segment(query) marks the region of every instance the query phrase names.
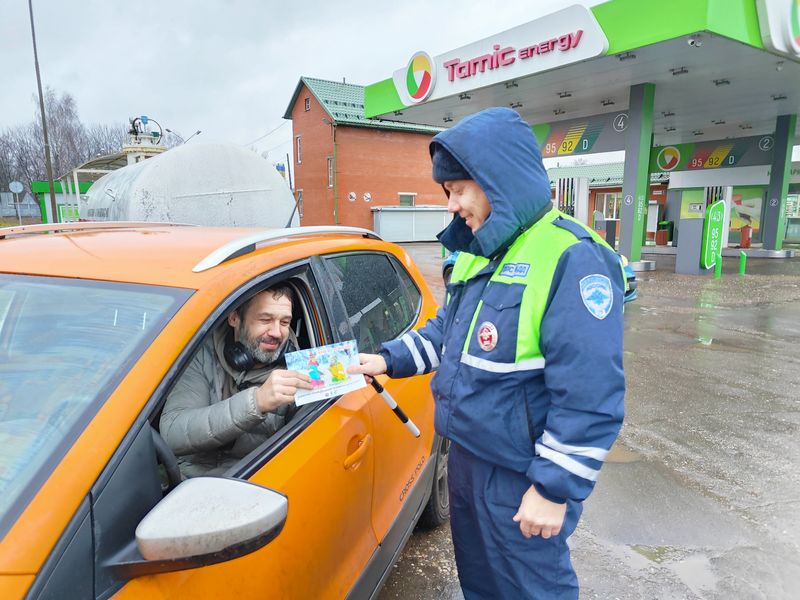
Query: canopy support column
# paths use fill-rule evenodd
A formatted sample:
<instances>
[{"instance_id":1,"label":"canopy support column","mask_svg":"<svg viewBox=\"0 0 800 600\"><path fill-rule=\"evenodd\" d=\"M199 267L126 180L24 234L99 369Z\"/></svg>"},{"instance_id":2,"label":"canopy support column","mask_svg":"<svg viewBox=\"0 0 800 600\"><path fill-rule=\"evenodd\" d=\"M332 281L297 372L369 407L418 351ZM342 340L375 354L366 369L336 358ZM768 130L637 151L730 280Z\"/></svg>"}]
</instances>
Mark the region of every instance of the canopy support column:
<instances>
[{"instance_id":1,"label":"canopy support column","mask_svg":"<svg viewBox=\"0 0 800 600\"><path fill-rule=\"evenodd\" d=\"M632 263L641 260L641 249L644 242L649 191L649 161L653 130L653 117L655 85L650 83L631 86L630 92L622 194L623 198L621 215L619 251L627 257Z\"/></svg>"},{"instance_id":2,"label":"canopy support column","mask_svg":"<svg viewBox=\"0 0 800 600\"><path fill-rule=\"evenodd\" d=\"M789 184L792 152L797 119L795 114L778 116L776 123L775 143L766 204L764 208L764 219L762 230L763 249L768 250L781 250L785 231L785 207Z\"/></svg>"}]
</instances>

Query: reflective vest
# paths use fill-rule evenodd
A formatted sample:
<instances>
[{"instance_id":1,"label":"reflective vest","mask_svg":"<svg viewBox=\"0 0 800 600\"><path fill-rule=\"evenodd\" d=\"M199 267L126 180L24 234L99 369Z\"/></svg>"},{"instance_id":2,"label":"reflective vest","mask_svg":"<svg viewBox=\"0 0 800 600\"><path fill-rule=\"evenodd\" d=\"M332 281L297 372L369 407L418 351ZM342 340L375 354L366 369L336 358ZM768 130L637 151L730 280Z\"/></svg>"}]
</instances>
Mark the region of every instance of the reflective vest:
<instances>
[{"instance_id":1,"label":"reflective vest","mask_svg":"<svg viewBox=\"0 0 800 600\"><path fill-rule=\"evenodd\" d=\"M598 234L575 219L564 214L554 208L516 239L506 252L489 280L475 311L465 339L462 354L462 362L483 370L499 373L543 369L545 364L539 341L541 323L545 312L554 274L562 254L572 245L580 242L572 231L551 224L559 217L575 223L599 244L613 250ZM463 252L457 258L451 276L451 284L468 281L486 267L491 260ZM516 343L509 345L507 341L498 339L500 332L516 331ZM499 322L505 314L518 315L517 324ZM492 360L476 357L488 349L494 350ZM513 311L503 310L519 305L519 309ZM622 282L626 278L620 264Z\"/></svg>"}]
</instances>

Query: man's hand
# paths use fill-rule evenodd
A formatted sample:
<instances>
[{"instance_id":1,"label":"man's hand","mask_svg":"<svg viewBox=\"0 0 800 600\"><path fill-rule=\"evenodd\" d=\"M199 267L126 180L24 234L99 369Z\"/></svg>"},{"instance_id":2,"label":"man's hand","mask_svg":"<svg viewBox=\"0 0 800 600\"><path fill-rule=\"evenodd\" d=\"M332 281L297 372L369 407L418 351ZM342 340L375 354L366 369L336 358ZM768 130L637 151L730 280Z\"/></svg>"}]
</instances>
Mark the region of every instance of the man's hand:
<instances>
[{"instance_id":1,"label":"man's hand","mask_svg":"<svg viewBox=\"0 0 800 600\"><path fill-rule=\"evenodd\" d=\"M259 410L263 413L274 411L281 406L293 403L297 389L312 389L310 376L294 371L276 369L272 371L264 383L256 390L256 403Z\"/></svg>"},{"instance_id":2,"label":"man's hand","mask_svg":"<svg viewBox=\"0 0 800 600\"><path fill-rule=\"evenodd\" d=\"M523 496L519 509L512 521L519 523L522 534L527 538L540 535L545 539L558 535L563 524L566 510L566 504L560 504L552 502L544 498L536 491L535 487L531 486Z\"/></svg>"},{"instance_id":3,"label":"man's hand","mask_svg":"<svg viewBox=\"0 0 800 600\"><path fill-rule=\"evenodd\" d=\"M375 354L371 354L359 353L358 357L359 365L355 365L348 367L347 372L353 374L363 373L367 378L369 384L372 377L386 373L387 365L385 360L381 355Z\"/></svg>"}]
</instances>

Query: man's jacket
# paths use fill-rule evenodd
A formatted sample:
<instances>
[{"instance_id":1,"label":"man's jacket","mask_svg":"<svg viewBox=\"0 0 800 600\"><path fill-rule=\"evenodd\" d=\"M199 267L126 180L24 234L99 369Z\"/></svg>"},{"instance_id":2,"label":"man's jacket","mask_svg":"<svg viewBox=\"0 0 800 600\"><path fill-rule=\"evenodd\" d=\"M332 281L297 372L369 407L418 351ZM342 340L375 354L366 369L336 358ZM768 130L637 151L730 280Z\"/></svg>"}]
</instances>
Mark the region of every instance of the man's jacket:
<instances>
[{"instance_id":1,"label":"man's jacket","mask_svg":"<svg viewBox=\"0 0 800 600\"><path fill-rule=\"evenodd\" d=\"M169 395L160 422L160 434L178 457L182 473L188 477L221 474L276 432L284 423L285 410L261 414L256 404L255 392L275 368L286 368L282 362L244 372L235 371L225 361L223 349L229 325L225 323L206 340ZM290 344L295 340L292 334Z\"/></svg>"},{"instance_id":2,"label":"man's jacket","mask_svg":"<svg viewBox=\"0 0 800 600\"><path fill-rule=\"evenodd\" d=\"M384 345L381 351L394 378L436 371L432 384L436 404L435 429L481 459L524 473L543 496L555 502L585 499L592 490L602 463L620 428L623 416L622 317L624 282L618 256L588 228L552 208L549 183L536 142L528 126L512 110L496 109L468 118L455 129L439 133L432 142L444 146L483 189L491 204L491 213L474 235L459 216L438 237L449 250L462 252L454 268L446 305L422 328Z\"/></svg>"}]
</instances>

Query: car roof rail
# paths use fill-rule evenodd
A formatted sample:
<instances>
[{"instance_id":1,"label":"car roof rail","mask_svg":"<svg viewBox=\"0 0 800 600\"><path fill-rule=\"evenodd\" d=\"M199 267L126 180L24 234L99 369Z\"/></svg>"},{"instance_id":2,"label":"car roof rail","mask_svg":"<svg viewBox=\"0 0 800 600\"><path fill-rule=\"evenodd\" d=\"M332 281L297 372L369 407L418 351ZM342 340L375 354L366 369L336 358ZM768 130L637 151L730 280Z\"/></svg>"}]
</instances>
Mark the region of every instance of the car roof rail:
<instances>
[{"instance_id":1,"label":"car roof rail","mask_svg":"<svg viewBox=\"0 0 800 600\"><path fill-rule=\"evenodd\" d=\"M193 272L200 272L210 269L228 260L253 252L260 243L307 235L332 234L349 234L362 236L378 240L383 239L373 231L363 228L344 226L306 226L290 228L267 230L245 236L229 242L212 252L204 258L193 268Z\"/></svg>"},{"instance_id":2,"label":"car roof rail","mask_svg":"<svg viewBox=\"0 0 800 600\"><path fill-rule=\"evenodd\" d=\"M16 236L28 234L54 232L85 231L148 226L195 226L191 224L160 222L116 221L83 221L79 222L35 224L14 226L4 228L0 228L0 239L12 236Z\"/></svg>"}]
</instances>

